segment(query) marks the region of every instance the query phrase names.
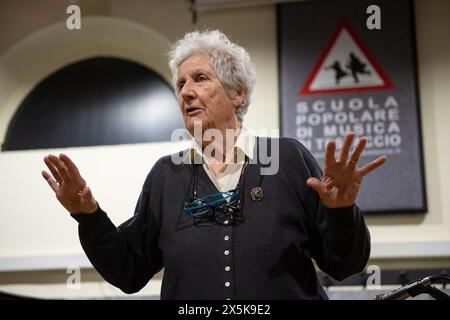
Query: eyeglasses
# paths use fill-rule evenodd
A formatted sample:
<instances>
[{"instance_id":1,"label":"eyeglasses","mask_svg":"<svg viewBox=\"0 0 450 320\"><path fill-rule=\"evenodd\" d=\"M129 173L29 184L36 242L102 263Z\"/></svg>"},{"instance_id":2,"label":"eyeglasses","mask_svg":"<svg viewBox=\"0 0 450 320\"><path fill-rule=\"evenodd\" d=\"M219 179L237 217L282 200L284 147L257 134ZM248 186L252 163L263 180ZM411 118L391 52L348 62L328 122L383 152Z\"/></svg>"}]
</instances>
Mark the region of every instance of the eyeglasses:
<instances>
[{"instance_id":1,"label":"eyeglasses","mask_svg":"<svg viewBox=\"0 0 450 320\"><path fill-rule=\"evenodd\" d=\"M239 199L239 190L237 187L236 189L228 192L219 192L200 198L194 197L189 201L185 203L184 211L189 215L196 217L203 217L207 215L211 209L222 207L236 203Z\"/></svg>"},{"instance_id":2,"label":"eyeglasses","mask_svg":"<svg viewBox=\"0 0 450 320\"><path fill-rule=\"evenodd\" d=\"M185 213L193 217L194 219L194 224L214 220L225 225L231 224L238 220L242 220L241 209L239 186L235 189L228 192L219 192L200 198L194 197L189 201L185 203L184 209Z\"/></svg>"},{"instance_id":3,"label":"eyeglasses","mask_svg":"<svg viewBox=\"0 0 450 320\"><path fill-rule=\"evenodd\" d=\"M218 192L202 197L197 197L197 193L198 165L194 165L192 195L189 200L185 202L183 211L194 218L194 224L214 220L221 224L228 225L243 220L242 207L242 198L240 186L243 182L244 172L247 162L247 158L242 169L238 185L235 189L225 192Z\"/></svg>"}]
</instances>

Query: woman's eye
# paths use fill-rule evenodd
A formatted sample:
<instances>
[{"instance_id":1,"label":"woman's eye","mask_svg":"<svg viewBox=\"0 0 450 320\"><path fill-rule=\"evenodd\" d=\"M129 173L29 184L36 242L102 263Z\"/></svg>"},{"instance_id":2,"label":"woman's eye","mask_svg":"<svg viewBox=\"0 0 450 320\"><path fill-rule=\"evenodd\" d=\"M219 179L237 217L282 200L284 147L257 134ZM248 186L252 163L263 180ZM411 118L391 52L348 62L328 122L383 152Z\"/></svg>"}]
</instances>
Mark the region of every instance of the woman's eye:
<instances>
[{"instance_id":1,"label":"woman's eye","mask_svg":"<svg viewBox=\"0 0 450 320\"><path fill-rule=\"evenodd\" d=\"M204 75L200 75L197 77L197 81L203 81L207 80L207 77Z\"/></svg>"}]
</instances>

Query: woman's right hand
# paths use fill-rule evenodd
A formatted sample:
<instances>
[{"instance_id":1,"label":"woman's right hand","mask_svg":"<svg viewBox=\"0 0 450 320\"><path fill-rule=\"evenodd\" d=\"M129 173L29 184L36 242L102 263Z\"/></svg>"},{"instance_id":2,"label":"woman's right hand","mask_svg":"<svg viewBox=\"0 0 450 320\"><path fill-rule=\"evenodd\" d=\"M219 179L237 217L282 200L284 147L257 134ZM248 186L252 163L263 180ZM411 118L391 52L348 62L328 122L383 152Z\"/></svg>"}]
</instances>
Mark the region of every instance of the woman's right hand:
<instances>
[{"instance_id":1,"label":"woman's right hand","mask_svg":"<svg viewBox=\"0 0 450 320\"><path fill-rule=\"evenodd\" d=\"M59 202L72 214L79 213L83 213L87 214L96 212L98 208L98 203L94 198L90 189L87 185L85 181L81 176L76 166L69 157L63 154L60 154L59 158L51 154L44 157L44 161L51 173L51 175L46 171L42 171L42 175L54 192Z\"/></svg>"}]
</instances>

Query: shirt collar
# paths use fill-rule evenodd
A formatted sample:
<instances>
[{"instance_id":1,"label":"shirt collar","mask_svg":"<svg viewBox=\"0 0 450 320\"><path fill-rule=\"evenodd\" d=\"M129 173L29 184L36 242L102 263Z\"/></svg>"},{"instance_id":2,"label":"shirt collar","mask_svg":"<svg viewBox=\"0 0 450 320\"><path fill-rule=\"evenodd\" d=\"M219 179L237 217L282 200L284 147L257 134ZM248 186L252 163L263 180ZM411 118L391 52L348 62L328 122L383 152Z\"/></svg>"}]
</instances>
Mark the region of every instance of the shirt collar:
<instances>
[{"instance_id":1,"label":"shirt collar","mask_svg":"<svg viewBox=\"0 0 450 320\"><path fill-rule=\"evenodd\" d=\"M242 126L241 130L234 147L235 150L238 149L244 153L249 159L253 159L254 148L255 144L255 137L247 128L243 127Z\"/></svg>"},{"instance_id":2,"label":"shirt collar","mask_svg":"<svg viewBox=\"0 0 450 320\"><path fill-rule=\"evenodd\" d=\"M242 155L242 154L246 156L250 159L253 159L254 153L255 137L247 128L243 127L240 130L238 137L234 146L233 147L233 154ZM196 140L192 136L191 145L188 151L188 155L191 162L194 157L198 159L203 159L207 162L206 157L203 157L203 151L201 147ZM229 157L229 155L226 156ZM194 162L197 163L197 161Z\"/></svg>"}]
</instances>

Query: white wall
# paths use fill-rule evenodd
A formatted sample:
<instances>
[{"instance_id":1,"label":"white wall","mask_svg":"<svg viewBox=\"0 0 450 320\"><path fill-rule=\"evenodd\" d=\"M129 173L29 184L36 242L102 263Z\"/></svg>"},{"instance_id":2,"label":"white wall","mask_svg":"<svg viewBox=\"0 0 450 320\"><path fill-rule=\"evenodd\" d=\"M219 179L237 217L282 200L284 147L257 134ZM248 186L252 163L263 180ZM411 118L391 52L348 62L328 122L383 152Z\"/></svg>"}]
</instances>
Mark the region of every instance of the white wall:
<instances>
[{"instance_id":1,"label":"white wall","mask_svg":"<svg viewBox=\"0 0 450 320\"><path fill-rule=\"evenodd\" d=\"M157 70L168 79L169 74L164 55L167 45L193 27L187 1L119 1L100 1L98 6L80 1L83 17L82 31L68 31L64 29L65 7L60 1L44 0L39 2L4 0L0 4L0 139L4 140L4 132L16 107L36 82L66 63L98 53L130 57ZM449 149L450 123L449 93L450 73L450 2L443 0L417 0L416 7L418 57L426 177L429 211L426 215L388 215L367 217L374 247L372 256L373 260L402 258L426 259L432 263L438 258L450 261L450 185ZM58 153L63 150L41 150L0 153L0 176L3 182L0 188L0 270L33 266L30 259L24 267L22 257L35 257L33 268L42 267L49 268L49 258L67 255L67 259L54 260L54 266L63 268L66 261L86 263L77 238L76 224L58 204L39 172L44 168L42 157L49 152ZM198 17L198 27L220 28L239 44L247 48L255 63L257 71L257 81L252 104L245 121L249 128L279 128L276 23L275 6L262 6L254 8L231 9L201 13ZM160 155L169 153L179 147L165 143L64 149L78 164L100 202L115 222L119 223L131 215L145 175Z\"/></svg>"},{"instance_id":2,"label":"white wall","mask_svg":"<svg viewBox=\"0 0 450 320\"><path fill-rule=\"evenodd\" d=\"M40 175L43 165L42 160L45 154L65 152L72 157L80 167L103 207L109 212L113 221L119 223L125 220L132 214L137 196L148 171L156 160L169 152L174 152L182 148L176 144L162 143L106 147L57 149L50 150L5 152L0 154L0 175L5 183L0 204L0 211L3 219L0 228L0 259L3 258L0 269L34 268L63 267L65 259L57 259L62 256L69 258L73 256L83 257L82 264L87 264L77 239L76 226L54 197ZM157 72L170 82L171 78L164 53L169 49L170 41L151 29L135 22L119 18L97 17L87 17L83 19L82 32L68 31L64 22L55 23L33 32L11 48L0 57L0 81L3 85L0 90L0 134L3 140L9 123L18 105L33 87L38 82L51 73L69 63L97 55L113 56L131 59L149 67Z\"/></svg>"}]
</instances>

